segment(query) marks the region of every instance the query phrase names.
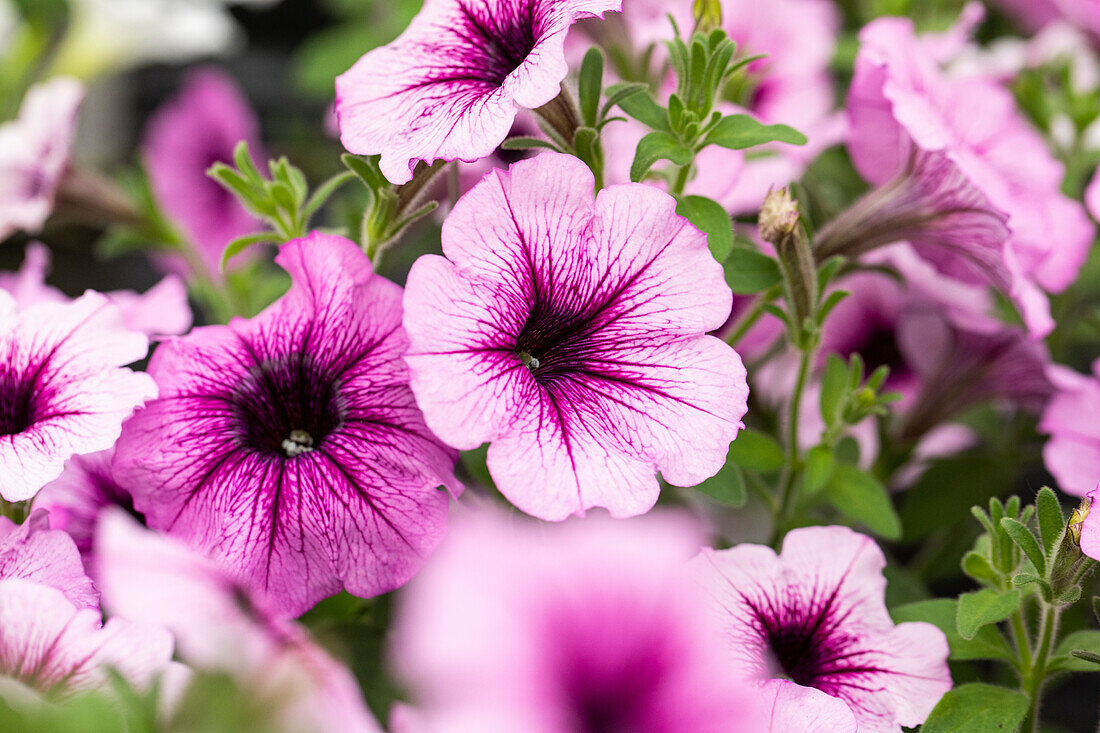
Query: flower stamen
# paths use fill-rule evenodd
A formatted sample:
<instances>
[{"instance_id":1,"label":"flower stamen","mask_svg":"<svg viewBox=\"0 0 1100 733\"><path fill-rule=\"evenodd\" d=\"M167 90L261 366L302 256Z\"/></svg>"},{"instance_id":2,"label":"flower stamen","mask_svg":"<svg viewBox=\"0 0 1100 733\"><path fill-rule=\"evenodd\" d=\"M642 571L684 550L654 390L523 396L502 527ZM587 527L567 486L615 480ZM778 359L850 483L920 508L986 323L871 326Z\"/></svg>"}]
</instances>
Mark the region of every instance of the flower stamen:
<instances>
[{"instance_id":1,"label":"flower stamen","mask_svg":"<svg viewBox=\"0 0 1100 733\"><path fill-rule=\"evenodd\" d=\"M292 458L304 453L312 451L314 443L313 439L309 432L299 429L294 429L290 433L288 438L283 440L281 445L287 456Z\"/></svg>"}]
</instances>

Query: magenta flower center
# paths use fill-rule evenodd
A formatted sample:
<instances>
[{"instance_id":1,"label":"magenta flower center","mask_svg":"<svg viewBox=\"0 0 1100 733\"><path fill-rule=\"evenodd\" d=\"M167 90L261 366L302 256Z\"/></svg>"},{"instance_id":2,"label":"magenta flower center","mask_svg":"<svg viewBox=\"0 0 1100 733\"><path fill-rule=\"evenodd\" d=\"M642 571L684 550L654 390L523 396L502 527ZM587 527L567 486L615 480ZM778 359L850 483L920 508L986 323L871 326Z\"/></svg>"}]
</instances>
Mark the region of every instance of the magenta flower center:
<instances>
[{"instance_id":1,"label":"magenta flower center","mask_svg":"<svg viewBox=\"0 0 1100 733\"><path fill-rule=\"evenodd\" d=\"M584 370L587 359L596 354L598 350L592 342L593 329L593 319L583 314L576 313L537 301L517 337L514 350L520 360L532 373L539 384L549 385L568 375Z\"/></svg>"},{"instance_id":2,"label":"magenta flower center","mask_svg":"<svg viewBox=\"0 0 1100 733\"><path fill-rule=\"evenodd\" d=\"M38 405L33 387L34 380L0 366L0 436L15 435L24 432L36 422Z\"/></svg>"},{"instance_id":3,"label":"magenta flower center","mask_svg":"<svg viewBox=\"0 0 1100 733\"><path fill-rule=\"evenodd\" d=\"M292 458L319 447L326 438L343 424L344 414L337 381L317 368L312 358L308 354L295 353L288 356L266 360L251 369L244 383L233 396L233 414L236 434L241 445L254 452Z\"/></svg>"},{"instance_id":4,"label":"magenta flower center","mask_svg":"<svg viewBox=\"0 0 1100 733\"><path fill-rule=\"evenodd\" d=\"M535 0L510 0L508 11L495 10L489 7L487 0L460 3L461 20L452 31L461 42L461 47L454 50L456 65L462 76L439 81L479 81L495 87L501 86L506 78L521 65L534 48L539 34L538 8Z\"/></svg>"}]
</instances>

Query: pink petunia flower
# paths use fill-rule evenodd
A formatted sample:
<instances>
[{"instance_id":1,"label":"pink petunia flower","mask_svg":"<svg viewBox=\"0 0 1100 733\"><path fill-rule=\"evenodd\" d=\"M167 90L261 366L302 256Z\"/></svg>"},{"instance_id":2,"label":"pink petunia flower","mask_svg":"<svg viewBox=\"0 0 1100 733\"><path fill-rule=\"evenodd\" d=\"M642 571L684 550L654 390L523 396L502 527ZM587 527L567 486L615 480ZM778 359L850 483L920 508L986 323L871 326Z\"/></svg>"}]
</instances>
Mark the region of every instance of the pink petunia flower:
<instances>
[{"instance_id":1,"label":"pink petunia flower","mask_svg":"<svg viewBox=\"0 0 1100 733\"><path fill-rule=\"evenodd\" d=\"M122 422L140 405L157 394L151 377L122 367L145 357L149 342L144 335L124 328L120 310L101 294L90 291L69 303L40 302L19 310L8 292L0 290L0 495L7 501L27 501L44 485L59 476L68 458L109 448L119 436Z\"/></svg>"},{"instance_id":2,"label":"pink petunia flower","mask_svg":"<svg viewBox=\"0 0 1100 733\"><path fill-rule=\"evenodd\" d=\"M998 4L1014 17L1029 31L1036 31L1058 21L1067 21L1088 32L1095 38L1100 40L1100 0L997 0Z\"/></svg>"},{"instance_id":3,"label":"pink petunia flower","mask_svg":"<svg viewBox=\"0 0 1100 733\"><path fill-rule=\"evenodd\" d=\"M1097 499L1100 495L1100 483L1084 495L1087 499L1087 503L1082 510L1083 516L1080 520L1078 539L1081 551L1087 556L1095 560L1100 560L1100 507L1097 503ZM1071 531L1073 528L1073 522L1078 517L1076 512L1074 518L1071 518Z\"/></svg>"},{"instance_id":4,"label":"pink petunia flower","mask_svg":"<svg viewBox=\"0 0 1100 733\"><path fill-rule=\"evenodd\" d=\"M842 140L845 125L842 115L834 111L834 91L830 68L840 24L836 6L827 0L722 0L722 27L737 44L739 56L767 55L749 65L740 73L741 84L735 103L722 103L720 107L726 114L748 112L763 122L789 124L807 135L808 143L802 147L778 143L755 149L753 156L712 145L697 155L694 178L687 184L686 193L712 197L734 214L756 212L770 188L783 186L800 177L810 162L824 150ZM682 34L694 28L691 3L671 4L662 0L631 0L624 5L622 18L627 32L640 54L650 43L658 43L657 55L664 51L660 41L671 39L673 32L667 16L673 16ZM602 138L606 161L606 180L624 183L638 143L647 130L640 122L614 122L604 129ZM673 91L671 75L664 91Z\"/></svg>"},{"instance_id":5,"label":"pink petunia flower","mask_svg":"<svg viewBox=\"0 0 1100 733\"><path fill-rule=\"evenodd\" d=\"M789 532L779 555L766 546L744 544L727 550L704 550L692 563L692 573L713 599L712 608L730 652L761 681L781 720L812 720L820 715L837 723L831 730L867 733L893 733L922 723L943 694L953 686L947 664L948 646L943 632L928 623L893 624L885 605L884 555L871 539L843 527L808 527ZM835 698L847 703L850 717L838 710ZM772 731L804 729L773 726ZM779 710L794 705L796 710Z\"/></svg>"},{"instance_id":6,"label":"pink petunia flower","mask_svg":"<svg viewBox=\"0 0 1100 733\"><path fill-rule=\"evenodd\" d=\"M161 628L132 622L115 617L102 626L98 608L77 608L59 589L20 578L0 579L0 679L18 683L31 690L30 699L36 694L50 698L63 697L90 690L109 688L108 669L116 671L139 689L148 686L155 676L168 667L172 652L171 637ZM14 691L10 684L3 686L3 697L10 702Z\"/></svg>"},{"instance_id":7,"label":"pink petunia flower","mask_svg":"<svg viewBox=\"0 0 1100 733\"><path fill-rule=\"evenodd\" d=\"M181 279L174 275L168 275L144 293L140 294L129 290L112 291L103 294L121 309L123 321L128 329L143 333L152 338L182 334L191 327L193 316L188 303L186 288ZM50 268L50 252L41 242L30 242L27 246L22 266L18 272L0 272L0 289L9 291L19 309L38 302L64 303L72 300L56 288L45 284L46 275Z\"/></svg>"},{"instance_id":8,"label":"pink petunia flower","mask_svg":"<svg viewBox=\"0 0 1100 733\"><path fill-rule=\"evenodd\" d=\"M608 187L592 201L593 177L585 165L571 156L543 154L491 174L458 202L442 229L443 256L421 256L409 273L405 303L412 388L433 432L455 448L472 449L489 440L488 467L498 488L516 507L543 519L560 519L599 505L618 517L641 514L653 506L659 493L656 469L673 485L691 486L718 472L746 411L745 371L737 352L705 332L721 326L731 308L731 293L707 248L705 236L674 213L674 199L640 183Z\"/></svg>"},{"instance_id":9,"label":"pink petunia flower","mask_svg":"<svg viewBox=\"0 0 1100 733\"><path fill-rule=\"evenodd\" d=\"M70 150L75 134L77 111L83 96L83 87L74 79L60 77L31 88L24 99L17 119L0 125L0 241L19 229L37 233L53 209L55 192L69 163Z\"/></svg>"},{"instance_id":10,"label":"pink petunia flower","mask_svg":"<svg viewBox=\"0 0 1100 733\"><path fill-rule=\"evenodd\" d=\"M234 148L240 141L247 142L254 156L263 157L259 141L259 124L243 93L229 76L213 67L189 73L179 93L156 110L147 124L141 148L154 196L167 215L195 247L209 277L218 279L223 250L230 241L261 229L260 222L246 210L237 198L205 173L217 161L232 164ZM179 257L170 255L160 259L172 272L185 273L188 269Z\"/></svg>"},{"instance_id":11,"label":"pink petunia flower","mask_svg":"<svg viewBox=\"0 0 1100 733\"><path fill-rule=\"evenodd\" d=\"M50 526L57 530L62 530L71 537L90 572L94 567L92 560L93 543L97 526L105 510L111 507L118 507L144 522L144 518L133 506L133 496L116 481L113 465L114 449L71 458L59 477L42 488L34 498L33 507L48 511Z\"/></svg>"},{"instance_id":12,"label":"pink petunia flower","mask_svg":"<svg viewBox=\"0 0 1100 733\"><path fill-rule=\"evenodd\" d=\"M572 733L576 731L633 731L639 733L760 731L761 711L721 647L707 616L704 596L683 575L683 564L698 547L698 534L680 517L656 514L624 523L598 517L541 527L528 520L507 521L491 514L467 514L460 519L436 558L400 599L390 657L410 685L421 708L415 715L402 714L404 729L435 733L487 731L523 731L527 733Z\"/></svg>"},{"instance_id":13,"label":"pink petunia flower","mask_svg":"<svg viewBox=\"0 0 1100 733\"><path fill-rule=\"evenodd\" d=\"M1075 280L1096 231L1081 206L1060 191L1065 168L1051 155L1041 136L1025 122L1008 90L982 76L950 76L939 67L964 43L967 30L981 18L981 7L972 4L965 11L959 28L942 35L915 36L911 21L901 18L879 18L860 31L861 44L848 101L851 127L847 146L858 171L879 187L852 210L860 215L846 222L849 241L864 236L882 241L907 239L946 274L1001 287L1014 299L1032 333L1045 336L1054 326L1043 289L1059 293ZM1007 226L1007 237L996 232L998 218Z\"/></svg>"},{"instance_id":14,"label":"pink petunia flower","mask_svg":"<svg viewBox=\"0 0 1100 733\"><path fill-rule=\"evenodd\" d=\"M472 161L488 156L506 137L519 108L536 109L555 98L568 71L563 48L567 30L578 18L598 16L621 7L621 0L429 0L403 34L392 43L367 53L336 81L336 109L343 145L354 154L381 154L381 171L395 185L409 181L417 161L438 159Z\"/></svg>"},{"instance_id":15,"label":"pink petunia flower","mask_svg":"<svg viewBox=\"0 0 1100 733\"><path fill-rule=\"evenodd\" d=\"M378 733L382 730L367 709L352 674L318 647L302 626L286 620L221 567L172 538L143 529L119 508L107 511L97 531L96 546L97 568L106 608L113 613L169 629L174 637L178 656L196 670L228 673L258 700L267 701L277 730L311 733L346 731L350 733Z\"/></svg>"},{"instance_id":16,"label":"pink petunia flower","mask_svg":"<svg viewBox=\"0 0 1100 733\"><path fill-rule=\"evenodd\" d=\"M1042 450L1045 466L1056 479L1061 490L1074 496L1084 496L1096 487L1100 474L1100 433L1093 418L1095 408L1100 408L1100 359L1093 362L1091 375L1082 375L1068 368L1057 366L1051 368L1050 375L1055 386L1055 393L1043 413L1039 426L1040 431L1051 436Z\"/></svg>"},{"instance_id":17,"label":"pink petunia flower","mask_svg":"<svg viewBox=\"0 0 1100 733\"><path fill-rule=\"evenodd\" d=\"M217 558L248 586L268 595L277 611L293 617L343 588L366 597L389 591L409 580L445 533L448 498L441 485L456 494L462 490L452 474L456 453L440 444L426 428L408 385L407 369L401 359L407 343L401 324L401 287L373 274L368 259L353 243L340 237L314 234L283 246L276 260L289 272L294 283L287 294L254 319L198 328L185 337L167 340L153 355L148 371L162 387L161 395L128 421L116 450L115 474L151 527L171 533Z\"/></svg>"},{"instance_id":18,"label":"pink petunia flower","mask_svg":"<svg viewBox=\"0 0 1100 733\"><path fill-rule=\"evenodd\" d=\"M87 575L73 541L66 533L50 526L50 518L46 511L34 511L20 526L5 517L0 517L0 579L21 578L58 589L75 607L99 609L99 595Z\"/></svg>"}]
</instances>

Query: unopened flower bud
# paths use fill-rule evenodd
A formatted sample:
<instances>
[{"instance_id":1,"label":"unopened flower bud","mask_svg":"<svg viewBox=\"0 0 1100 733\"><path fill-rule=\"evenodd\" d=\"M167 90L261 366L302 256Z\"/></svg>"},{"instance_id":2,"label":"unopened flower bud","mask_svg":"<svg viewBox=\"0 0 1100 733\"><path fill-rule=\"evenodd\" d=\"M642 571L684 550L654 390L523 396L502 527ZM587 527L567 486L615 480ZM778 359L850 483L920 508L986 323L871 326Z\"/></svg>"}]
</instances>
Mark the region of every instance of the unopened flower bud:
<instances>
[{"instance_id":1,"label":"unopened flower bud","mask_svg":"<svg viewBox=\"0 0 1100 733\"><path fill-rule=\"evenodd\" d=\"M758 220L758 230L761 238L774 245L784 276L784 283L794 319L794 323L800 326L812 317L817 301L817 274L813 255L810 244L800 223L797 202L792 199L788 189L770 190L763 203Z\"/></svg>"},{"instance_id":2,"label":"unopened flower bud","mask_svg":"<svg viewBox=\"0 0 1100 733\"><path fill-rule=\"evenodd\" d=\"M1072 539L1075 545L1080 546L1081 532L1084 522L1089 513L1091 505L1091 499L1085 496L1081 501L1078 507L1073 510L1067 526L1067 533Z\"/></svg>"},{"instance_id":3,"label":"unopened flower bud","mask_svg":"<svg viewBox=\"0 0 1100 733\"><path fill-rule=\"evenodd\" d=\"M706 33L722 26L722 8L719 0L695 0L693 6L693 13L696 31Z\"/></svg>"}]
</instances>

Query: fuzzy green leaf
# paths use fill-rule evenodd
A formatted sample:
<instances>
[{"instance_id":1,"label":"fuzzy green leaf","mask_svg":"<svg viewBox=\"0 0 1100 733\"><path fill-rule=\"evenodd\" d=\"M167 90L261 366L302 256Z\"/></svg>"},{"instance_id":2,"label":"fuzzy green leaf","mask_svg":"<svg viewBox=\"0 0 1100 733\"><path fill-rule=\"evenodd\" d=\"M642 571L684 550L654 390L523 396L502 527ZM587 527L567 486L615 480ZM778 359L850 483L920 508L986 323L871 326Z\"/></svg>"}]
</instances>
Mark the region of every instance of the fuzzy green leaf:
<instances>
[{"instance_id":1,"label":"fuzzy green leaf","mask_svg":"<svg viewBox=\"0 0 1100 733\"><path fill-rule=\"evenodd\" d=\"M1008 617L1019 607L1022 597L1021 592L1017 589L1004 592L991 588L987 588L978 591L962 594L958 600L956 622L959 633L964 639L973 639L979 630L984 626L998 622Z\"/></svg>"},{"instance_id":2,"label":"fuzzy green leaf","mask_svg":"<svg viewBox=\"0 0 1100 733\"><path fill-rule=\"evenodd\" d=\"M733 230L731 218L723 207L711 199L703 196L688 195L680 198L677 204L676 213L686 218L697 228L706 234L709 248L712 254L718 262L724 262L733 248Z\"/></svg>"},{"instance_id":3,"label":"fuzzy green leaf","mask_svg":"<svg viewBox=\"0 0 1100 733\"><path fill-rule=\"evenodd\" d=\"M706 136L703 146L714 144L726 148L738 150L776 141L798 145L804 145L807 141L806 136L785 124L765 125L746 114L736 114L723 117L719 122Z\"/></svg>"},{"instance_id":4,"label":"fuzzy green leaf","mask_svg":"<svg viewBox=\"0 0 1100 733\"><path fill-rule=\"evenodd\" d=\"M1033 533L1022 523L1010 517L1005 517L1000 520L1001 526L1016 545L1021 549L1037 570L1039 574L1044 574L1046 566L1044 553Z\"/></svg>"},{"instance_id":5,"label":"fuzzy green leaf","mask_svg":"<svg viewBox=\"0 0 1100 733\"><path fill-rule=\"evenodd\" d=\"M723 264L727 284L734 293L744 295L764 291L780 282L782 276L776 260L761 253L746 247L732 247Z\"/></svg>"},{"instance_id":6,"label":"fuzzy green leaf","mask_svg":"<svg viewBox=\"0 0 1100 733\"><path fill-rule=\"evenodd\" d=\"M945 633L950 649L951 660L994 659L1008 661L1013 660L1013 653L1004 637L995 626L986 626L980 629L972 639L965 639L958 633L956 620L957 612L957 601L953 599L933 599L910 603L891 609L890 614L896 623L919 621L931 623Z\"/></svg>"},{"instance_id":7,"label":"fuzzy green leaf","mask_svg":"<svg viewBox=\"0 0 1100 733\"><path fill-rule=\"evenodd\" d=\"M921 727L921 733L957 733L961 731L1016 731L1023 720L1029 705L1028 697L1023 693L997 686L980 683L968 683L956 687L944 695Z\"/></svg>"},{"instance_id":8,"label":"fuzzy green leaf","mask_svg":"<svg viewBox=\"0 0 1100 733\"><path fill-rule=\"evenodd\" d=\"M1051 553L1065 526L1065 520L1055 493L1048 487L1042 487L1038 493L1035 504L1038 518L1042 543L1047 554Z\"/></svg>"},{"instance_id":9,"label":"fuzzy green leaf","mask_svg":"<svg viewBox=\"0 0 1100 733\"><path fill-rule=\"evenodd\" d=\"M686 165L691 162L693 155L692 151L669 133L661 131L655 131L649 133L639 142L630 171L630 178L632 182L640 182L656 162L663 159L669 160L676 165Z\"/></svg>"}]
</instances>

